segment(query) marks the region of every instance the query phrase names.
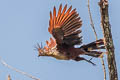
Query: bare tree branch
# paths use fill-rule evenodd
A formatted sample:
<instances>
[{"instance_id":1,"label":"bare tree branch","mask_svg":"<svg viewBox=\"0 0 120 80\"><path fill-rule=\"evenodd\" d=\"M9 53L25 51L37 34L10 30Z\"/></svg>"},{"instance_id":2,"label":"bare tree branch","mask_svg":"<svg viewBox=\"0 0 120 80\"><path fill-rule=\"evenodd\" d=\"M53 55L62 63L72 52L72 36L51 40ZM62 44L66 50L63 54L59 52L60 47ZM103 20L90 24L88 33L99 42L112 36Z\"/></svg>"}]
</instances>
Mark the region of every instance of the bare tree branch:
<instances>
[{"instance_id":1,"label":"bare tree branch","mask_svg":"<svg viewBox=\"0 0 120 80\"><path fill-rule=\"evenodd\" d=\"M99 4L100 8L101 16L101 24L103 31L105 43L105 46L108 53L107 58L108 63L109 75L110 80L118 80L118 76L117 71L115 58L114 47L112 37L111 31L111 27L109 21L108 6L108 1L106 0L100 0Z\"/></svg>"},{"instance_id":2,"label":"bare tree branch","mask_svg":"<svg viewBox=\"0 0 120 80\"><path fill-rule=\"evenodd\" d=\"M40 80L40 79L33 76L29 74L19 70L9 65L3 60L2 60L0 56L0 61L5 67L9 67L8 68L13 70L26 76L35 80Z\"/></svg>"},{"instance_id":3,"label":"bare tree branch","mask_svg":"<svg viewBox=\"0 0 120 80\"><path fill-rule=\"evenodd\" d=\"M102 65L104 74L104 80L106 80L106 70L103 58L101 58Z\"/></svg>"},{"instance_id":4,"label":"bare tree branch","mask_svg":"<svg viewBox=\"0 0 120 80\"><path fill-rule=\"evenodd\" d=\"M12 80L9 74L7 77L7 80Z\"/></svg>"},{"instance_id":5,"label":"bare tree branch","mask_svg":"<svg viewBox=\"0 0 120 80\"><path fill-rule=\"evenodd\" d=\"M91 26L94 32L96 39L97 40L98 39L96 31L94 25L91 13L90 9L90 5L89 0L88 1L88 11L90 19Z\"/></svg>"},{"instance_id":6,"label":"bare tree branch","mask_svg":"<svg viewBox=\"0 0 120 80\"><path fill-rule=\"evenodd\" d=\"M89 0L88 1L88 9L90 20L92 29L93 29L96 39L97 40L98 39L96 31L94 25L92 18L92 16L90 8L90 4ZM103 58L102 56L101 59L103 69L104 75L104 80L106 80L106 70Z\"/></svg>"}]
</instances>

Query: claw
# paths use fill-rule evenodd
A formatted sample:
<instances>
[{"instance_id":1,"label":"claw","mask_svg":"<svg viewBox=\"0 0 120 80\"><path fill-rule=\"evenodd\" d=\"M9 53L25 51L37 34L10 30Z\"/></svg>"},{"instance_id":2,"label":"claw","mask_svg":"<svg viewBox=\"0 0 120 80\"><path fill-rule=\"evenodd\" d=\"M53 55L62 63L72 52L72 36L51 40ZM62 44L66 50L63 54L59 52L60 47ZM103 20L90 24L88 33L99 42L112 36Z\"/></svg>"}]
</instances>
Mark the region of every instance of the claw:
<instances>
[{"instance_id":1,"label":"claw","mask_svg":"<svg viewBox=\"0 0 120 80\"><path fill-rule=\"evenodd\" d=\"M92 58L89 60L85 59L85 61L88 61L86 62L93 64L91 65L96 66L96 64L91 61L92 59Z\"/></svg>"}]
</instances>

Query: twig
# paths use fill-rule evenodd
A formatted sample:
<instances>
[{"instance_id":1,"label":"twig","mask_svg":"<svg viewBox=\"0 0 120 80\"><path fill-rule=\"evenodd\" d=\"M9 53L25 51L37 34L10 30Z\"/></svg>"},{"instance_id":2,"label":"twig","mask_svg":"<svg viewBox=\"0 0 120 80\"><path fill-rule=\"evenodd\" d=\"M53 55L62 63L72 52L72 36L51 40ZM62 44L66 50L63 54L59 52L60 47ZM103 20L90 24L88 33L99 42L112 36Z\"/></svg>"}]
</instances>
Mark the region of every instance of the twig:
<instances>
[{"instance_id":1,"label":"twig","mask_svg":"<svg viewBox=\"0 0 120 80\"><path fill-rule=\"evenodd\" d=\"M94 25L92 18L90 7L90 3L89 0L88 1L88 9L90 21L91 22L91 26L94 32L96 39L97 40L98 39L96 31ZM104 75L104 80L106 80L106 70L103 58L102 56L101 59L103 69Z\"/></svg>"},{"instance_id":2,"label":"twig","mask_svg":"<svg viewBox=\"0 0 120 80\"><path fill-rule=\"evenodd\" d=\"M107 58L108 63L109 75L109 79L112 80L118 80L118 77L116 63L115 58L114 47L112 37L111 31L111 27L109 21L108 6L108 1L106 0L100 0L99 4L100 8L101 18L101 25L103 30L104 38L105 46L108 53Z\"/></svg>"},{"instance_id":3,"label":"twig","mask_svg":"<svg viewBox=\"0 0 120 80\"><path fill-rule=\"evenodd\" d=\"M11 80L11 78L9 74L7 77L7 80Z\"/></svg>"},{"instance_id":4,"label":"twig","mask_svg":"<svg viewBox=\"0 0 120 80\"><path fill-rule=\"evenodd\" d=\"M103 58L101 58L102 65L104 74L104 80L106 80L106 70Z\"/></svg>"},{"instance_id":5,"label":"twig","mask_svg":"<svg viewBox=\"0 0 120 80\"><path fill-rule=\"evenodd\" d=\"M93 22L91 13L90 8L89 0L88 1L88 9L90 20L92 29L93 29L96 39L97 41L98 37L97 39L97 34L95 29L94 24Z\"/></svg>"},{"instance_id":6,"label":"twig","mask_svg":"<svg viewBox=\"0 0 120 80\"><path fill-rule=\"evenodd\" d=\"M19 70L9 65L3 60L2 60L0 56L0 61L5 67L9 67L8 68L13 70L26 76L35 80L41 80L29 74Z\"/></svg>"}]
</instances>

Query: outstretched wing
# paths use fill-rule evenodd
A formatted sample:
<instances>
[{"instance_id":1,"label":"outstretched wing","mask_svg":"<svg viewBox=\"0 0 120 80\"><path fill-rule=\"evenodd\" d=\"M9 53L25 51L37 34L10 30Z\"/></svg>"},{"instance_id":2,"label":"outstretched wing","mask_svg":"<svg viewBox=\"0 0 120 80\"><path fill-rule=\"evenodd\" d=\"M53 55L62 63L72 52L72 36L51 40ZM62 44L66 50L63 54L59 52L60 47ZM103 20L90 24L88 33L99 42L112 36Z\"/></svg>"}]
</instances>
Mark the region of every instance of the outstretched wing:
<instances>
[{"instance_id":1,"label":"outstretched wing","mask_svg":"<svg viewBox=\"0 0 120 80\"><path fill-rule=\"evenodd\" d=\"M72 8L72 6L70 6L68 10L66 10L67 8L67 3L64 7L62 11L62 4L61 4L58 11L58 13L56 16L56 7L54 7L53 12L53 16L51 11L50 10L50 15L49 26L48 30L53 36L56 40L57 45L62 45L73 46L79 44L81 44L82 40L82 36L79 35L81 32L80 28L82 24L82 20L81 22L79 15L76 11L76 9L71 10Z\"/></svg>"}]
</instances>

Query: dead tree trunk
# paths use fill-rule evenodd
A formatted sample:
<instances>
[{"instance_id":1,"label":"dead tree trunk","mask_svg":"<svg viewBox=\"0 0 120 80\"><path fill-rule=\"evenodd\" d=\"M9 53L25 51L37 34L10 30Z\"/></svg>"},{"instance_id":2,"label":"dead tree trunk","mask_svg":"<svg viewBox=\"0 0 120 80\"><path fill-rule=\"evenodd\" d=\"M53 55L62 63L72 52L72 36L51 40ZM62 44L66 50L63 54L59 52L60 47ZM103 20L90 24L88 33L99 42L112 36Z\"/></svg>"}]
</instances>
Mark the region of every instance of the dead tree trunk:
<instances>
[{"instance_id":1,"label":"dead tree trunk","mask_svg":"<svg viewBox=\"0 0 120 80\"><path fill-rule=\"evenodd\" d=\"M106 0L100 0L99 4L100 8L101 16L101 24L103 31L105 42L105 46L108 53L107 58L108 63L109 75L109 80L118 80L118 76L117 71L115 57L114 50L113 39L112 41L111 27L109 21L108 6L108 1Z\"/></svg>"}]
</instances>

